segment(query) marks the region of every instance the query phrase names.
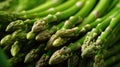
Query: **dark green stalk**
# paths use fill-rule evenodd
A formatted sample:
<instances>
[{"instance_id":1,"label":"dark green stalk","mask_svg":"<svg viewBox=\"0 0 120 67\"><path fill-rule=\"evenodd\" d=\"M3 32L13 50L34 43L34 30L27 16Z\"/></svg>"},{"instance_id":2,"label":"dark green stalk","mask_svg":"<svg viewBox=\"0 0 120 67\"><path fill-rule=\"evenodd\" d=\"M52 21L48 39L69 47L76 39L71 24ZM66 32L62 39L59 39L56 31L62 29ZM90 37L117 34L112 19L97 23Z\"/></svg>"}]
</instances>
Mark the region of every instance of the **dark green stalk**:
<instances>
[{"instance_id":1,"label":"dark green stalk","mask_svg":"<svg viewBox=\"0 0 120 67\"><path fill-rule=\"evenodd\" d=\"M78 64L80 59L80 52L78 51L79 52L75 52L67 61L68 67L77 67Z\"/></svg>"},{"instance_id":2,"label":"dark green stalk","mask_svg":"<svg viewBox=\"0 0 120 67\"><path fill-rule=\"evenodd\" d=\"M48 62L50 57L53 52L54 51L49 50L48 52L43 54L37 62L35 66L36 67L43 67L48 65Z\"/></svg>"},{"instance_id":3,"label":"dark green stalk","mask_svg":"<svg viewBox=\"0 0 120 67\"><path fill-rule=\"evenodd\" d=\"M17 67L22 64L25 56L25 53L22 53L9 59L8 60L8 61L12 67Z\"/></svg>"},{"instance_id":4,"label":"dark green stalk","mask_svg":"<svg viewBox=\"0 0 120 67\"><path fill-rule=\"evenodd\" d=\"M35 62L41 55L42 53L43 55L45 44L41 44L36 48L32 49L31 51L27 53L25 57L24 62L25 63Z\"/></svg>"}]
</instances>

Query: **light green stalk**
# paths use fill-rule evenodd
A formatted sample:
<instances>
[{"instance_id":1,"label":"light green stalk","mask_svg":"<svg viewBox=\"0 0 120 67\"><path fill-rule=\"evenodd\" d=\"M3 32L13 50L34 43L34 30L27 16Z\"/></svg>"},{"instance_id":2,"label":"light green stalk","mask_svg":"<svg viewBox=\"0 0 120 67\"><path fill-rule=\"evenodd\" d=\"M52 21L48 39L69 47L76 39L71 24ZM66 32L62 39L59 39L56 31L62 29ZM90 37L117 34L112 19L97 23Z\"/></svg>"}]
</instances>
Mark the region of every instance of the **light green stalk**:
<instances>
[{"instance_id":1,"label":"light green stalk","mask_svg":"<svg viewBox=\"0 0 120 67\"><path fill-rule=\"evenodd\" d=\"M11 47L10 51L12 56L16 56L20 50L19 46L22 44L18 42L20 41L15 41Z\"/></svg>"},{"instance_id":2,"label":"light green stalk","mask_svg":"<svg viewBox=\"0 0 120 67\"><path fill-rule=\"evenodd\" d=\"M61 42L56 42L54 43L55 39L57 41L63 41L65 40L58 40L62 38L58 36L62 34L60 32L62 31L63 33L64 29L70 28L79 23L83 20L85 16L87 16L94 6L96 2L96 0L91 0L93 1L89 0L85 2L85 6L77 13L73 16L70 17L65 23L62 27L63 28L59 30L52 36L47 45L48 45L46 48L46 49L49 48L50 44L52 47L53 43L55 44L55 45ZM66 31L65 33L67 33ZM91 2L92 2L92 3L91 4ZM57 38L58 38L58 39L57 40ZM64 43L65 42L63 42L63 43ZM61 44L60 43L60 45L61 45Z\"/></svg>"},{"instance_id":3,"label":"light green stalk","mask_svg":"<svg viewBox=\"0 0 120 67\"><path fill-rule=\"evenodd\" d=\"M50 24L57 21L58 22L61 20L65 19L72 15L76 12L83 6L84 2L85 1L80 1L82 0L78 1L70 8L69 9L62 12L57 12L56 14L52 15L50 14L44 18L40 20L35 22L33 26L31 31L33 32L32 35L35 33L41 32L42 31L50 27L51 27ZM71 13L71 11L72 11L72 12ZM29 39L29 38L28 37L28 39Z\"/></svg>"},{"instance_id":4,"label":"light green stalk","mask_svg":"<svg viewBox=\"0 0 120 67\"><path fill-rule=\"evenodd\" d=\"M64 2L64 0L55 0L57 1L52 0L51 1L47 1L47 2L41 5L41 4L38 6L30 10L26 11L22 12L24 13L19 13L19 15L30 14L37 12L41 11L39 12L41 12L48 9L48 8L57 6Z\"/></svg>"},{"instance_id":5,"label":"light green stalk","mask_svg":"<svg viewBox=\"0 0 120 67\"><path fill-rule=\"evenodd\" d=\"M15 8L15 12L20 12L25 10L29 10L39 6L40 4L42 7L42 4L45 4L46 0L42 1L44 0L34 0L28 1L30 0L23 0L25 1L18 0L18 5L16 9ZM45 9L45 8L44 7L44 9Z\"/></svg>"},{"instance_id":6,"label":"light green stalk","mask_svg":"<svg viewBox=\"0 0 120 67\"><path fill-rule=\"evenodd\" d=\"M99 36L98 36L97 40L94 41L94 40L87 43L82 44L84 45L88 45L87 46L83 46L82 51L82 57L89 56L90 54L95 55L93 54L97 52L97 50L98 50L103 46L105 45L102 45L106 39L109 35L116 25L117 23L118 25L119 19L120 16L118 15L113 18L112 19L109 25L104 27L106 28L105 29L106 30L102 33L100 32L102 34ZM96 26L96 28L96 38L98 34L97 32L98 32L100 31L97 31L98 30L102 30L101 31L104 30L104 29L101 29L104 28L101 24L101 27L97 28ZM105 25L105 24L104 23L104 25ZM100 26L100 25L99 24L99 26ZM94 31L94 33L95 33L95 32Z\"/></svg>"},{"instance_id":7,"label":"light green stalk","mask_svg":"<svg viewBox=\"0 0 120 67\"><path fill-rule=\"evenodd\" d=\"M58 12L55 14L54 15L50 14L44 18L40 20L35 22L33 26L31 31L35 33L39 32L45 29L50 25L48 24L56 21L59 21L63 19L65 19L72 15L76 12L83 6L84 2L85 1L79 1L70 8L64 11L60 12Z\"/></svg>"},{"instance_id":8,"label":"light green stalk","mask_svg":"<svg viewBox=\"0 0 120 67\"><path fill-rule=\"evenodd\" d=\"M23 15L22 17L25 17L25 18L34 18L34 17L38 17L39 18L39 17L44 17L47 16L48 14L55 14L56 12L58 12L58 11L62 11L67 9L70 8L73 4L75 4L77 0L75 0L73 1L73 0L66 1L65 3L64 0L57 0L57 3L56 4L59 3L59 5L53 7L47 6L48 4L47 5L43 4L43 6L40 5L39 7L40 7L40 11L39 8L35 8L35 10L34 9L33 10L30 10L30 11L28 10L27 14L24 15L23 14L27 12L20 13ZM64 3L62 3L60 4L60 2L58 2L58 1L63 1ZM46 6L50 8L47 8L44 10L44 7L46 7ZM41 11L41 9L45 11ZM49 3L49 4L51 4ZM32 12L32 13L31 13Z\"/></svg>"}]
</instances>

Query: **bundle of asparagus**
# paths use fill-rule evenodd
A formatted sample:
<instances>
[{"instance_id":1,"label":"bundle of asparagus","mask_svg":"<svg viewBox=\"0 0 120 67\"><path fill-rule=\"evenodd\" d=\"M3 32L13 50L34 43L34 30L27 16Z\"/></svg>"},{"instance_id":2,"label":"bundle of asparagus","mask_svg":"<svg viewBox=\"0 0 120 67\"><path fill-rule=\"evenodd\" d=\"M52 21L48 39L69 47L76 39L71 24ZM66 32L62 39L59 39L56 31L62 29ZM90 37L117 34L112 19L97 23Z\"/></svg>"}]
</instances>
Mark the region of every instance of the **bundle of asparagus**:
<instances>
[{"instance_id":1,"label":"bundle of asparagus","mask_svg":"<svg viewBox=\"0 0 120 67\"><path fill-rule=\"evenodd\" d=\"M114 66L116 67L120 65L119 62L120 57L119 53L120 49L120 41L119 43L120 37L120 27L119 29L120 23L120 0L30 0L32 1L24 0L25 1L17 0L0 0L0 46L4 52L5 52L8 57L8 63L9 63L11 67L18 67L22 64L22 67L59 67L63 66L68 67L105 67Z\"/></svg>"}]
</instances>

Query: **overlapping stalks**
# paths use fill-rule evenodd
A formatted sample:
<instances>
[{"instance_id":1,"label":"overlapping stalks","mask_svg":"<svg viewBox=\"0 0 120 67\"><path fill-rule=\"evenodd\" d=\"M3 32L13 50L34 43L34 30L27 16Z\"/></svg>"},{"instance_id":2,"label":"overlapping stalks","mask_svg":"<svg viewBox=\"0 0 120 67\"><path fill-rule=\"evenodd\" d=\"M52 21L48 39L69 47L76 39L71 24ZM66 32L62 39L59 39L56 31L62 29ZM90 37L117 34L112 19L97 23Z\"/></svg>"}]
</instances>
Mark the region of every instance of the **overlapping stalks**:
<instances>
[{"instance_id":1,"label":"overlapping stalks","mask_svg":"<svg viewBox=\"0 0 120 67\"><path fill-rule=\"evenodd\" d=\"M120 49L120 34L119 36L120 30L120 1L118 0L46 0L42 1L38 0L30 0L32 1L24 0L25 1L17 0L19 1L11 0L0 1L1 8L0 6L0 37L1 41L0 42L0 46L5 53L6 53L8 57L8 61L12 67L17 67L21 65L24 67L63 67L61 66L68 67L103 67L116 66L120 65L119 63L120 57L119 53Z\"/></svg>"}]
</instances>

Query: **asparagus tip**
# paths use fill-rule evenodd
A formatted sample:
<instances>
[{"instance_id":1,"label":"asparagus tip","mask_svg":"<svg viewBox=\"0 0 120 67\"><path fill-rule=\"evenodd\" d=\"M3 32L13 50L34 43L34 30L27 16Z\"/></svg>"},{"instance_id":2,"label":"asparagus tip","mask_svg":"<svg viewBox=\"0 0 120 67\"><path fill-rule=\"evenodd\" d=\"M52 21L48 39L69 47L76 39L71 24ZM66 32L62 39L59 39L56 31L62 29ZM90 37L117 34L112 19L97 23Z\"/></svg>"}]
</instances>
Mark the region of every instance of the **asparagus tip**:
<instances>
[{"instance_id":1,"label":"asparagus tip","mask_svg":"<svg viewBox=\"0 0 120 67\"><path fill-rule=\"evenodd\" d=\"M48 64L49 56L45 54L43 54L36 64L36 67L42 67L47 65Z\"/></svg>"},{"instance_id":2,"label":"asparagus tip","mask_svg":"<svg viewBox=\"0 0 120 67\"><path fill-rule=\"evenodd\" d=\"M36 33L41 31L45 30L48 24L47 25L45 21L38 20L40 21L35 22L32 28L32 32Z\"/></svg>"},{"instance_id":3,"label":"asparagus tip","mask_svg":"<svg viewBox=\"0 0 120 67\"><path fill-rule=\"evenodd\" d=\"M91 43L91 44L87 46L83 51L82 49L82 54L81 55L82 57L86 57L91 56L97 53L97 52L100 48L100 46L98 46L93 43Z\"/></svg>"},{"instance_id":4,"label":"asparagus tip","mask_svg":"<svg viewBox=\"0 0 120 67\"><path fill-rule=\"evenodd\" d=\"M55 47L61 46L63 42L63 39L61 37L57 37L59 38L55 39L52 45Z\"/></svg>"},{"instance_id":5,"label":"asparagus tip","mask_svg":"<svg viewBox=\"0 0 120 67\"><path fill-rule=\"evenodd\" d=\"M50 34L48 30L44 30L46 31L41 32L37 35L35 39L38 41L43 41L48 39L48 37L49 39L51 35Z\"/></svg>"},{"instance_id":6,"label":"asparagus tip","mask_svg":"<svg viewBox=\"0 0 120 67\"><path fill-rule=\"evenodd\" d=\"M26 38L30 40L33 39L34 39L35 35L35 32L34 34L31 30L29 33L28 31Z\"/></svg>"},{"instance_id":7,"label":"asparagus tip","mask_svg":"<svg viewBox=\"0 0 120 67\"><path fill-rule=\"evenodd\" d=\"M11 54L12 56L16 56L20 50L18 43L20 42L16 41L15 41L11 48Z\"/></svg>"},{"instance_id":8,"label":"asparagus tip","mask_svg":"<svg viewBox=\"0 0 120 67\"><path fill-rule=\"evenodd\" d=\"M67 59L71 56L71 54L70 52L69 54L70 50L69 48L63 47L62 49L58 50L55 52L54 52L49 61L49 63L50 65L60 63Z\"/></svg>"}]
</instances>

